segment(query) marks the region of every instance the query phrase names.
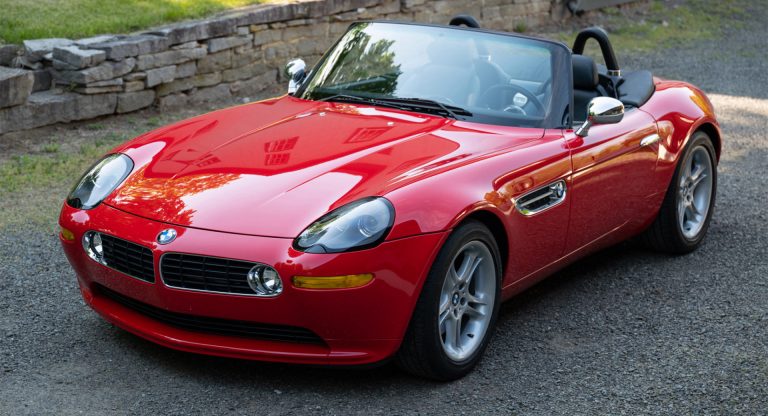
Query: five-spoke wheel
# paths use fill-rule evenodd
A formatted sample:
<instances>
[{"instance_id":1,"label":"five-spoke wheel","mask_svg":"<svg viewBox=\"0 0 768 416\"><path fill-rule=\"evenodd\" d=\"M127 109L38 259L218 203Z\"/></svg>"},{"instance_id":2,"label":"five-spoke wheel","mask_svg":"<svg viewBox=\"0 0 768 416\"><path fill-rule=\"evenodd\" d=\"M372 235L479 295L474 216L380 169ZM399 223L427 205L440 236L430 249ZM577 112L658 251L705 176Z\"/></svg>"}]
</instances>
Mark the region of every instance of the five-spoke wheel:
<instances>
[{"instance_id":1,"label":"five-spoke wheel","mask_svg":"<svg viewBox=\"0 0 768 416\"><path fill-rule=\"evenodd\" d=\"M456 361L462 361L475 352L489 327L494 304L497 283L493 257L488 247L479 241L471 241L463 246L456 255L446 274L441 293L438 320L442 346L447 356Z\"/></svg>"},{"instance_id":2,"label":"five-spoke wheel","mask_svg":"<svg viewBox=\"0 0 768 416\"><path fill-rule=\"evenodd\" d=\"M679 224L684 235L690 239L695 238L701 230L706 220L712 195L713 169L712 161L708 151L704 145L697 145L684 161L683 171L680 177L678 204L678 212Z\"/></svg>"},{"instance_id":3,"label":"five-spoke wheel","mask_svg":"<svg viewBox=\"0 0 768 416\"><path fill-rule=\"evenodd\" d=\"M660 251L677 254L687 253L694 250L702 241L707 231L714 208L717 184L716 155L712 140L705 132L699 131L693 134L680 157L675 173L657 217L654 222L644 234L643 238L650 247Z\"/></svg>"},{"instance_id":4,"label":"five-spoke wheel","mask_svg":"<svg viewBox=\"0 0 768 416\"><path fill-rule=\"evenodd\" d=\"M454 230L442 247L435 260L425 282L400 350L397 356L397 363L404 369L414 374L440 380L451 380L464 376L478 363L493 331L500 301L501 263L497 242L488 228L480 222L470 220L463 223Z\"/></svg>"}]
</instances>

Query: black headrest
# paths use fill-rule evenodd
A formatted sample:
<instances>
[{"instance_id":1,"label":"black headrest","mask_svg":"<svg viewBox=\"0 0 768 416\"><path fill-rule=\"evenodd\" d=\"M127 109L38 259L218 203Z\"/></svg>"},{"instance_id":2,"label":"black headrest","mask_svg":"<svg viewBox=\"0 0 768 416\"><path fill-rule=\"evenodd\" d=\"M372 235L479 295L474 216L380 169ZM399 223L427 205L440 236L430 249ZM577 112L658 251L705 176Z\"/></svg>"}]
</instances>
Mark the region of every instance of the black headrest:
<instances>
[{"instance_id":1,"label":"black headrest","mask_svg":"<svg viewBox=\"0 0 768 416\"><path fill-rule=\"evenodd\" d=\"M591 58L587 56L572 54L573 80L574 88L581 90L594 90L597 86L599 82L597 67L595 61Z\"/></svg>"}]
</instances>

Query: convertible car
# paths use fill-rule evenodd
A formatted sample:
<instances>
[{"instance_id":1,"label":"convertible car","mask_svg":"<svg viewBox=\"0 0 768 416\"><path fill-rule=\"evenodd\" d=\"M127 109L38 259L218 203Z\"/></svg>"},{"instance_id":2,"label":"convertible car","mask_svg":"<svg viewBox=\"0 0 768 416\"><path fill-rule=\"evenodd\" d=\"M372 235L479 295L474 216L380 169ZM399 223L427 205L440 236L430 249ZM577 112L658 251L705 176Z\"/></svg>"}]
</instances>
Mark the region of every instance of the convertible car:
<instances>
[{"instance_id":1,"label":"convertible car","mask_svg":"<svg viewBox=\"0 0 768 416\"><path fill-rule=\"evenodd\" d=\"M373 20L354 24L312 69L296 59L285 68L290 82L288 95L213 112L151 131L115 148L83 175L67 198L60 215L60 239L87 304L113 324L150 341L178 350L236 358L311 364L362 365L393 360L408 372L439 380L452 380L467 374L478 363L491 338L501 302L579 258L633 236L662 252L681 254L697 249L705 235L714 209L721 136L712 105L702 91L688 83L658 79L647 71L621 72L606 32L594 27L580 32L572 49L558 42L480 29L471 17L461 16L445 26ZM596 40L603 54L601 65L582 53L587 40Z\"/></svg>"}]
</instances>

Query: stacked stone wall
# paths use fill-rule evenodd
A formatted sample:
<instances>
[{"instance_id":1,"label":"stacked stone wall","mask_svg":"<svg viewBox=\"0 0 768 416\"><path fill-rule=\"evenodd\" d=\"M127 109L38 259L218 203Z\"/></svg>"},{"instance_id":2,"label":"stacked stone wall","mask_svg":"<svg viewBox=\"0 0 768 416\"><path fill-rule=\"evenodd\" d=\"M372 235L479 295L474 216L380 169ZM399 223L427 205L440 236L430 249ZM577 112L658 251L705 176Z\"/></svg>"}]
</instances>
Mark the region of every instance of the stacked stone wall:
<instances>
[{"instance_id":1,"label":"stacked stone wall","mask_svg":"<svg viewBox=\"0 0 768 416\"><path fill-rule=\"evenodd\" d=\"M563 16L563 0L302 0L289 3L253 6L204 20L185 22L130 35L105 35L76 40L55 38L24 41L22 45L0 45L0 134L58 123L136 111L153 105L164 109L181 107L239 97L259 97L285 83L280 70L290 58L302 57L309 65L314 64L328 47L355 21L373 19L391 19L445 24L456 14L472 14L487 28L509 31L523 27L532 27Z\"/></svg>"}]
</instances>

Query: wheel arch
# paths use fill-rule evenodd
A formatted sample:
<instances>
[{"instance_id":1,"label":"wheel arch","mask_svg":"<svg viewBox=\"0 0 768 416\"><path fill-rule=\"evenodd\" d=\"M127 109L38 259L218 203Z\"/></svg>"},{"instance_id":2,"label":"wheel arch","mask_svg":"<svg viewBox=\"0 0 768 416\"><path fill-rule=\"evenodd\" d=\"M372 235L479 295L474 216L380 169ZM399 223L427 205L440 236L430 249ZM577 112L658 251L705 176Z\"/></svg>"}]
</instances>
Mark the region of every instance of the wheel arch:
<instances>
[{"instance_id":1,"label":"wheel arch","mask_svg":"<svg viewBox=\"0 0 768 416\"><path fill-rule=\"evenodd\" d=\"M508 269L509 253L510 243L508 233L503 221L498 215L486 209L481 208L471 212L464 216L456 220L454 224L451 228L454 228L468 221L476 221L486 226L493 236L498 246L499 252L501 259L502 277Z\"/></svg>"},{"instance_id":2,"label":"wheel arch","mask_svg":"<svg viewBox=\"0 0 768 416\"><path fill-rule=\"evenodd\" d=\"M688 140L698 131L702 131L710 137L713 142L716 154L716 161L719 162L721 154L722 146L722 142L721 133L718 127L717 127L712 123L708 121L705 121L695 128L691 133Z\"/></svg>"}]
</instances>

